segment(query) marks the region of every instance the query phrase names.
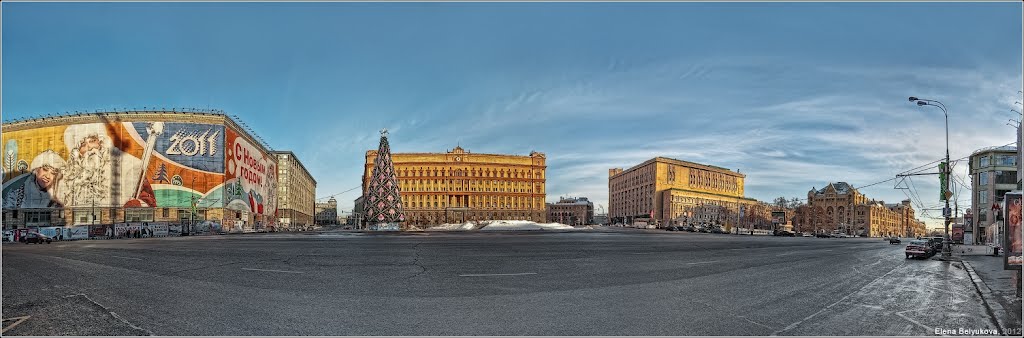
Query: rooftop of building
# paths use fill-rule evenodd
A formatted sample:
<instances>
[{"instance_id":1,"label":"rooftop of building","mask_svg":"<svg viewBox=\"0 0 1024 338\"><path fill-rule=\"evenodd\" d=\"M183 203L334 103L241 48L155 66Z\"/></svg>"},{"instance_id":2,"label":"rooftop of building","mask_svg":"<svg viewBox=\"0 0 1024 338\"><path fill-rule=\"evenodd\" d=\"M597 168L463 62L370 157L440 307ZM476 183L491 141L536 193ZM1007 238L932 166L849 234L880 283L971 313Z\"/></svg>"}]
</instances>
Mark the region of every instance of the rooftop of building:
<instances>
[{"instance_id":1,"label":"rooftop of building","mask_svg":"<svg viewBox=\"0 0 1024 338\"><path fill-rule=\"evenodd\" d=\"M270 151L271 154L278 155L288 154L291 158L292 162L297 163L302 170L308 175L313 182L314 186L315 186L317 182L310 172L305 168L301 160L299 160L294 152L285 150L277 150L273 151Z\"/></svg>"},{"instance_id":2,"label":"rooftop of building","mask_svg":"<svg viewBox=\"0 0 1024 338\"><path fill-rule=\"evenodd\" d=\"M473 153L465 149L458 145L458 146L449 151L435 153L431 152L392 152L392 156L407 155L436 155L459 154L481 155L488 156L504 156L527 157L539 157L544 158L546 157L545 153L532 150L528 155L510 154L482 153ZM367 157L377 153L378 149L371 149L366 152Z\"/></svg>"},{"instance_id":3,"label":"rooftop of building","mask_svg":"<svg viewBox=\"0 0 1024 338\"><path fill-rule=\"evenodd\" d=\"M992 146L978 149L971 153L971 157L985 153L999 152L1003 153L1012 154L1017 154L1017 147L1014 145L1003 145L1001 146Z\"/></svg>"},{"instance_id":4,"label":"rooftop of building","mask_svg":"<svg viewBox=\"0 0 1024 338\"><path fill-rule=\"evenodd\" d=\"M223 110L213 109L185 108L155 108L145 107L141 109L136 108L107 110L99 109L92 112L82 111L56 113L3 121L2 126L3 132L9 132L46 127L90 123L129 122L183 122L206 123L223 123L240 132L241 136L267 153L275 150L236 115L228 115Z\"/></svg>"},{"instance_id":5,"label":"rooftop of building","mask_svg":"<svg viewBox=\"0 0 1024 338\"><path fill-rule=\"evenodd\" d=\"M551 204L556 205L592 205L593 203L589 201L589 199L585 197L563 197L557 202Z\"/></svg>"},{"instance_id":6,"label":"rooftop of building","mask_svg":"<svg viewBox=\"0 0 1024 338\"><path fill-rule=\"evenodd\" d=\"M726 174L731 176L743 178L745 175L737 171L733 171L727 168L711 165L681 160L660 156L648 160L624 170L618 174L626 173L652 163L659 162L675 164L700 169ZM613 168L617 170L621 168Z\"/></svg>"},{"instance_id":7,"label":"rooftop of building","mask_svg":"<svg viewBox=\"0 0 1024 338\"><path fill-rule=\"evenodd\" d=\"M812 191L814 191L816 195L821 195L825 193L829 186L833 187L837 194L846 194L852 191L856 191L856 189L846 182L830 182L828 185L820 189L816 189L812 187Z\"/></svg>"}]
</instances>

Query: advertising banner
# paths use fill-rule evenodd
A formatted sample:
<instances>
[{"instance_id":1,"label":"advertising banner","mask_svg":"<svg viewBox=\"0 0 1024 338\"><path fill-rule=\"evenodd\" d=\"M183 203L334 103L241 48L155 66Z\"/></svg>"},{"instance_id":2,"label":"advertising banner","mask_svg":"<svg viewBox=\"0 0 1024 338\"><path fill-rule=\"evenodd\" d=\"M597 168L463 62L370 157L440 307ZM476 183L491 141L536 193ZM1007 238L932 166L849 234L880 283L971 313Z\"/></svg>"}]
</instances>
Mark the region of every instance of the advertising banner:
<instances>
[{"instance_id":1,"label":"advertising banner","mask_svg":"<svg viewBox=\"0 0 1024 338\"><path fill-rule=\"evenodd\" d=\"M63 236L63 227L42 227L38 229L38 233L42 234L51 238L54 240L60 240Z\"/></svg>"},{"instance_id":2,"label":"advertising banner","mask_svg":"<svg viewBox=\"0 0 1024 338\"><path fill-rule=\"evenodd\" d=\"M964 224L954 224L952 227L951 241L956 244L960 244L964 243Z\"/></svg>"},{"instance_id":3,"label":"advertising banner","mask_svg":"<svg viewBox=\"0 0 1024 338\"><path fill-rule=\"evenodd\" d=\"M225 169L224 198L227 202L225 207L234 210L248 212L265 216L273 222L277 212L276 200L277 188L277 177L276 158L261 151L259 147L252 144L229 128L225 129L227 147L225 151Z\"/></svg>"},{"instance_id":4,"label":"advertising banner","mask_svg":"<svg viewBox=\"0 0 1024 338\"><path fill-rule=\"evenodd\" d=\"M786 213L783 211L774 211L770 213L772 217L772 222L776 224L786 224Z\"/></svg>"},{"instance_id":5,"label":"advertising banner","mask_svg":"<svg viewBox=\"0 0 1024 338\"><path fill-rule=\"evenodd\" d=\"M3 205L4 209L21 208L99 207L190 207L192 201L199 201L201 207L223 207L220 187L224 179L224 129L223 125L167 122L105 122L36 128L3 133Z\"/></svg>"},{"instance_id":6,"label":"advertising banner","mask_svg":"<svg viewBox=\"0 0 1024 338\"><path fill-rule=\"evenodd\" d=\"M89 226L75 226L71 227L65 228L66 234L66 239L78 240L83 239L89 239Z\"/></svg>"},{"instance_id":7,"label":"advertising banner","mask_svg":"<svg viewBox=\"0 0 1024 338\"><path fill-rule=\"evenodd\" d=\"M179 224L169 224L167 227L168 236L180 236L182 231L182 226Z\"/></svg>"},{"instance_id":8,"label":"advertising banner","mask_svg":"<svg viewBox=\"0 0 1024 338\"><path fill-rule=\"evenodd\" d=\"M1021 270L1022 264L1022 245L1022 219L1022 197L1020 192L1013 192L1011 193L1006 193L1004 198L1005 206L1003 209L1004 214L1003 249L1005 253L1004 258L1004 269L1011 270Z\"/></svg>"},{"instance_id":9,"label":"advertising banner","mask_svg":"<svg viewBox=\"0 0 1024 338\"><path fill-rule=\"evenodd\" d=\"M167 223L150 223L153 237L165 237L169 235L169 227Z\"/></svg>"}]
</instances>

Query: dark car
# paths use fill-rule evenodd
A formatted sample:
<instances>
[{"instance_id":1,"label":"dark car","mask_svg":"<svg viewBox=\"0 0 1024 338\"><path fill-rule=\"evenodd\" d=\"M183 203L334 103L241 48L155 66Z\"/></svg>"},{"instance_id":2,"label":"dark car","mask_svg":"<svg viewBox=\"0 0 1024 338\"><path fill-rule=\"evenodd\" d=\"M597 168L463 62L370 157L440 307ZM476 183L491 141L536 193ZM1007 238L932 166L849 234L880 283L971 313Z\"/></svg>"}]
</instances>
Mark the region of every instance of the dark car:
<instances>
[{"instance_id":1,"label":"dark car","mask_svg":"<svg viewBox=\"0 0 1024 338\"><path fill-rule=\"evenodd\" d=\"M52 238L42 234L36 233L30 233L25 236L24 243L29 244L35 243L36 244L40 244L44 243L49 244L52 242Z\"/></svg>"},{"instance_id":2,"label":"dark car","mask_svg":"<svg viewBox=\"0 0 1024 338\"><path fill-rule=\"evenodd\" d=\"M832 237L828 234L824 233L819 233L815 235L815 237L820 238L830 238Z\"/></svg>"},{"instance_id":3,"label":"dark car","mask_svg":"<svg viewBox=\"0 0 1024 338\"><path fill-rule=\"evenodd\" d=\"M888 239L890 244L901 244L901 242L900 238L896 237L891 237Z\"/></svg>"},{"instance_id":4,"label":"dark car","mask_svg":"<svg viewBox=\"0 0 1024 338\"><path fill-rule=\"evenodd\" d=\"M932 247L934 251L938 251L942 250L943 246L943 241L944 241L943 237L928 237L923 239L928 241L930 247Z\"/></svg>"},{"instance_id":5,"label":"dark car","mask_svg":"<svg viewBox=\"0 0 1024 338\"><path fill-rule=\"evenodd\" d=\"M788 237L794 237L796 236L795 232L787 231L780 231L779 234L779 236Z\"/></svg>"},{"instance_id":6,"label":"dark car","mask_svg":"<svg viewBox=\"0 0 1024 338\"><path fill-rule=\"evenodd\" d=\"M684 230L690 232L696 232L697 230L697 228L691 225L689 225L685 227Z\"/></svg>"},{"instance_id":7,"label":"dark car","mask_svg":"<svg viewBox=\"0 0 1024 338\"><path fill-rule=\"evenodd\" d=\"M665 229L665 230L670 231L679 231L678 227L674 226L670 226L666 228Z\"/></svg>"},{"instance_id":8,"label":"dark car","mask_svg":"<svg viewBox=\"0 0 1024 338\"><path fill-rule=\"evenodd\" d=\"M911 241L905 249L906 258L913 258L917 257L926 258L932 256L935 252L935 251L927 240L916 240L911 240Z\"/></svg>"}]
</instances>

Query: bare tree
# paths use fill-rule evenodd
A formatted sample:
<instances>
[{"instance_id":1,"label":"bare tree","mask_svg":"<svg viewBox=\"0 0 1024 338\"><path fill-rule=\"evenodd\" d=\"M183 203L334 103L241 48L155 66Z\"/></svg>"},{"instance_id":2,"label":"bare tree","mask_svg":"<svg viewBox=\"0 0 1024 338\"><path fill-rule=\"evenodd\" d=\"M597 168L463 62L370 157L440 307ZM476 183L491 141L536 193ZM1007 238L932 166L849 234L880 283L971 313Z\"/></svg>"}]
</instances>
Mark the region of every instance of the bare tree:
<instances>
[{"instance_id":1,"label":"bare tree","mask_svg":"<svg viewBox=\"0 0 1024 338\"><path fill-rule=\"evenodd\" d=\"M785 197L778 197L773 200L773 205L779 209L786 209L787 207L787 201Z\"/></svg>"}]
</instances>

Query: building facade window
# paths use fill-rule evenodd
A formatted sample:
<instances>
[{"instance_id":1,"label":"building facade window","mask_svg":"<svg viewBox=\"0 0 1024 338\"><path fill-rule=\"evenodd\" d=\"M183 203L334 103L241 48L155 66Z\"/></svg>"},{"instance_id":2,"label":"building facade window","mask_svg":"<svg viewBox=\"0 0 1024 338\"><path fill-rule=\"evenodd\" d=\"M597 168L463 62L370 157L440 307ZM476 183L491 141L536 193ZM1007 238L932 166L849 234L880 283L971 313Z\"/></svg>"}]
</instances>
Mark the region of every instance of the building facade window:
<instances>
[{"instance_id":1,"label":"building facade window","mask_svg":"<svg viewBox=\"0 0 1024 338\"><path fill-rule=\"evenodd\" d=\"M987 172L983 172L978 174L979 180L979 184L982 185L987 185L988 183L988 174Z\"/></svg>"},{"instance_id":2,"label":"building facade window","mask_svg":"<svg viewBox=\"0 0 1024 338\"><path fill-rule=\"evenodd\" d=\"M1017 173L1014 171L995 171L995 177L996 184L1017 184Z\"/></svg>"},{"instance_id":3,"label":"building facade window","mask_svg":"<svg viewBox=\"0 0 1024 338\"><path fill-rule=\"evenodd\" d=\"M1000 165L1005 166L1016 166L1016 157L1011 155L1004 155L1000 157Z\"/></svg>"},{"instance_id":4,"label":"building facade window","mask_svg":"<svg viewBox=\"0 0 1024 338\"><path fill-rule=\"evenodd\" d=\"M980 164L980 167L984 168L989 166L989 160L988 156L984 156L979 159Z\"/></svg>"},{"instance_id":5,"label":"building facade window","mask_svg":"<svg viewBox=\"0 0 1024 338\"><path fill-rule=\"evenodd\" d=\"M154 209L150 208L126 208L124 220L127 222L150 222L154 221L154 217L155 213Z\"/></svg>"}]
</instances>

